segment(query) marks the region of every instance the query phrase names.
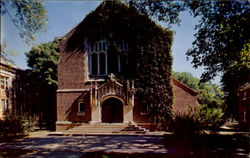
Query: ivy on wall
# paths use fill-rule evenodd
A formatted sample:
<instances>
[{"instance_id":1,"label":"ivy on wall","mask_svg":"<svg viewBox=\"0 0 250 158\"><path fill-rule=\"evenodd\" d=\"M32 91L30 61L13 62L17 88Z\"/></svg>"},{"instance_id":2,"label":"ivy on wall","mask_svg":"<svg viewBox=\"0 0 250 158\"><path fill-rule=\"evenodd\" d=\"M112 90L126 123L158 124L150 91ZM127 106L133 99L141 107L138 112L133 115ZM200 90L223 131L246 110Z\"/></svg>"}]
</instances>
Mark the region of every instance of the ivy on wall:
<instances>
[{"instance_id":1,"label":"ivy on wall","mask_svg":"<svg viewBox=\"0 0 250 158\"><path fill-rule=\"evenodd\" d=\"M98 6L96 10L91 12L73 31L66 43L66 47L64 47L70 51L77 50L84 50L84 37L88 37L88 42L93 42L105 37L110 44L109 49L113 49L118 53L120 53L126 56L128 60L127 70L118 76L124 80L129 79L135 80L137 91L137 95L140 99L142 104L149 107L151 119L151 121L161 129L165 129L166 124L172 116L172 112L173 96L172 87L170 80L172 65L171 47L173 38L173 32L159 26L148 17L140 13L132 6L127 5L121 1L117 1L104 1ZM123 40L128 41L129 45L129 51L125 52L121 50L116 42Z\"/></svg>"}]
</instances>

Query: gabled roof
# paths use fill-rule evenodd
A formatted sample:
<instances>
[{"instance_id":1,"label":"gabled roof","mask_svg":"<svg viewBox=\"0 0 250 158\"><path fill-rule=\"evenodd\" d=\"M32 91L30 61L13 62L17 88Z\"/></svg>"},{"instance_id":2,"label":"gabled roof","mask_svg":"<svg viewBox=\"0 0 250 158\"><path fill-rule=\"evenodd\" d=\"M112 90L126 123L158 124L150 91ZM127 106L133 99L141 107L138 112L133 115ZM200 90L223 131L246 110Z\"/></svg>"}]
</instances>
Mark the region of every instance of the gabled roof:
<instances>
[{"instance_id":1,"label":"gabled roof","mask_svg":"<svg viewBox=\"0 0 250 158\"><path fill-rule=\"evenodd\" d=\"M196 91L186 85L173 77L171 77L172 81L174 84L175 85L181 88L192 95L197 95L200 93Z\"/></svg>"},{"instance_id":2,"label":"gabled roof","mask_svg":"<svg viewBox=\"0 0 250 158\"><path fill-rule=\"evenodd\" d=\"M81 48L81 51L84 46L84 37L86 37L96 40L99 38L107 37L111 36L111 38L115 38L121 34L123 38L129 37L131 35L135 35L130 31L138 32L134 26L146 26L148 23L152 28L161 30L162 34L172 32L168 30L163 28L159 25L158 25L147 16L140 13L134 8L129 6L123 2L118 0L111 1L107 0L104 0L95 10L90 13L84 18L82 22L81 22L65 35L60 38L60 45L61 51L68 47L68 50L74 50L77 48ZM132 28L130 24L134 24ZM144 35L149 31L147 30ZM126 40L125 38L121 40Z\"/></svg>"}]
</instances>

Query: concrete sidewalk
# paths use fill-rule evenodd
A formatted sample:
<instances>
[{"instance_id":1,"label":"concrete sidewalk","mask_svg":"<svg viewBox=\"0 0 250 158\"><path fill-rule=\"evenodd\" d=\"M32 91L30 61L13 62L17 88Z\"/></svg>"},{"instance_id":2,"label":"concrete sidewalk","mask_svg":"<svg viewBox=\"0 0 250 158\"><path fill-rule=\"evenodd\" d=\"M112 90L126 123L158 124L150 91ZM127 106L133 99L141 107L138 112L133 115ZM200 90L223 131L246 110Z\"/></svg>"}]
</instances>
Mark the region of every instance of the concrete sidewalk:
<instances>
[{"instance_id":1,"label":"concrete sidewalk","mask_svg":"<svg viewBox=\"0 0 250 158\"><path fill-rule=\"evenodd\" d=\"M52 136L41 135L29 137L19 140L15 142L5 143L0 143L0 149L16 149L29 150L32 152L19 156L22 157L81 157L84 153L89 152L108 152L131 153L167 153L168 151L164 145L164 137L159 137L142 136L144 137L136 136Z\"/></svg>"},{"instance_id":2,"label":"concrete sidewalk","mask_svg":"<svg viewBox=\"0 0 250 158\"><path fill-rule=\"evenodd\" d=\"M188 149L174 148L166 148L164 136L159 134L157 135L141 135L107 134L83 134L79 136L75 135L75 136L64 134L66 133L50 132L43 132L45 133L33 134L28 137L21 139L17 141L5 143L0 143L0 157L4 157L4 155L1 156L1 152L11 152L20 151L18 155L8 157L76 157L81 157L87 153L94 152L108 153L139 154L145 154L139 156L144 158L153 157L168 157L176 158L187 157L185 158L194 157L201 157L205 158L216 157L232 157L236 158L241 157L248 158L250 155L246 153L246 151L242 149L235 149L234 151L230 149L224 149L220 148L213 150L205 148L201 148L201 150L196 151ZM176 143L174 140L172 143Z\"/></svg>"}]
</instances>

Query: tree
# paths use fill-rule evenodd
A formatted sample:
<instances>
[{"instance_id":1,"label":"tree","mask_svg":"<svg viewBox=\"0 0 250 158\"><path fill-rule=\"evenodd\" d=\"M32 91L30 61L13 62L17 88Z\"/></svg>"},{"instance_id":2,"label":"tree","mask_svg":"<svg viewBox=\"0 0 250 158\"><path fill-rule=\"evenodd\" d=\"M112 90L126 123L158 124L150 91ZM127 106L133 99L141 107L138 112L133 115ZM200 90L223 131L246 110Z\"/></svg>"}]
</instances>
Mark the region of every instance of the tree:
<instances>
[{"instance_id":1,"label":"tree","mask_svg":"<svg viewBox=\"0 0 250 158\"><path fill-rule=\"evenodd\" d=\"M172 72L173 77L174 77L189 87L197 91L199 91L199 82L200 80L192 75L191 73L185 72Z\"/></svg>"},{"instance_id":2,"label":"tree","mask_svg":"<svg viewBox=\"0 0 250 158\"><path fill-rule=\"evenodd\" d=\"M241 53L245 45L249 44L250 40L250 28L249 17L250 6L248 1L202 1L200 2L196 1L190 4L192 11L193 9L194 16L200 16L201 19L196 27L198 31L195 35L196 39L193 43L192 49L189 49L187 53L188 56L192 57L192 62L195 68L200 66L204 66L206 71L202 75L202 80L207 81L211 79L216 76L217 72L224 72L231 68L235 62L240 62L242 58L250 57L249 55Z\"/></svg>"},{"instance_id":3,"label":"tree","mask_svg":"<svg viewBox=\"0 0 250 158\"><path fill-rule=\"evenodd\" d=\"M34 34L42 30L45 30L47 23L47 11L46 11L42 2L38 0L10 0L6 1L2 0L0 2L1 7L0 12L2 15L7 14L10 18L15 26L16 26L20 33L20 37L24 39L26 43L30 43L33 39L35 41ZM16 14L12 16L11 12L12 8Z\"/></svg>"},{"instance_id":4,"label":"tree","mask_svg":"<svg viewBox=\"0 0 250 158\"><path fill-rule=\"evenodd\" d=\"M221 82L222 82L224 92L227 96L228 112L233 113L236 118L237 111L237 104L238 100L237 93L238 88L249 80L248 74L250 73L250 57L249 53L250 37L250 27L249 18L250 8L249 1L194 1L188 5L192 9L194 16L200 16L201 19L196 27L198 31L195 35L197 39L193 42L193 46L186 54L191 58L195 68L201 66L205 66L205 71L202 75L202 81L207 81L213 78L219 72L223 73Z\"/></svg>"},{"instance_id":5,"label":"tree","mask_svg":"<svg viewBox=\"0 0 250 158\"><path fill-rule=\"evenodd\" d=\"M189 87L199 92L199 102L202 106L207 107L213 108L214 107L223 107L224 105L224 94L222 90L217 86L219 85L214 84L211 82L204 83L200 83L200 79L199 79L195 77L190 73L186 72L173 72L173 77L177 78L180 81Z\"/></svg>"},{"instance_id":6,"label":"tree","mask_svg":"<svg viewBox=\"0 0 250 158\"><path fill-rule=\"evenodd\" d=\"M185 10L185 4L184 2L170 1L159 1L145 0L143 1L131 1L129 2L131 6L133 6L140 12L148 16L156 19L159 21L161 21L167 23L169 28L171 25L172 24L177 24L179 25L181 20L179 18L179 14L180 12Z\"/></svg>"},{"instance_id":7,"label":"tree","mask_svg":"<svg viewBox=\"0 0 250 158\"><path fill-rule=\"evenodd\" d=\"M57 65L59 57L59 49L58 44L58 40L57 38L52 42L43 43L38 46L33 46L31 50L30 51L25 53L26 54L28 66L31 68L34 73L37 73L39 79L46 84L55 88L57 87Z\"/></svg>"},{"instance_id":8,"label":"tree","mask_svg":"<svg viewBox=\"0 0 250 158\"><path fill-rule=\"evenodd\" d=\"M26 54L28 66L32 69L26 70L25 74L24 82L27 86L25 88L28 94L27 95L26 104L31 114L35 114L40 116L40 120L47 121L48 125L53 125L56 120L56 101L57 79L57 67L59 56L58 38L57 38L52 42L43 43L38 46L33 46L31 50L25 53ZM48 127L53 129L55 127Z\"/></svg>"},{"instance_id":9,"label":"tree","mask_svg":"<svg viewBox=\"0 0 250 158\"><path fill-rule=\"evenodd\" d=\"M229 117L239 118L238 117L237 113L238 109L237 107L238 103L238 91L240 86L250 81L250 54L249 52L250 44L247 44L241 53L242 56L239 62L236 62L223 74L222 79L222 83L223 89L226 95L227 95L227 99L226 101L228 106L227 111Z\"/></svg>"}]
</instances>

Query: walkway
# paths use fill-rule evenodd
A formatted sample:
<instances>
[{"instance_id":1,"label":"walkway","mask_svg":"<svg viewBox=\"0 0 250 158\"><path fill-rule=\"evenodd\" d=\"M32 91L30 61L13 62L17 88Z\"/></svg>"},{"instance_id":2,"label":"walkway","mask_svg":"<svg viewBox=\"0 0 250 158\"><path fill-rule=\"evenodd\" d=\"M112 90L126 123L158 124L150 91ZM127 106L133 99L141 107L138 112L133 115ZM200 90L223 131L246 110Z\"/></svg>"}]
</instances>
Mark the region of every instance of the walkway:
<instances>
[{"instance_id":1,"label":"walkway","mask_svg":"<svg viewBox=\"0 0 250 158\"><path fill-rule=\"evenodd\" d=\"M14 142L4 143L0 143L0 157L66 157L73 157L78 158L93 157L93 152L99 153L99 157L94 154L96 158L103 157L101 153L124 153L113 157L118 158L123 158L128 157L125 155L132 154L137 158L162 157L166 158L197 157L208 158L212 157L243 158L250 158L249 147L248 146L250 142L248 141L250 137L237 137L238 141L235 142L234 138L226 135L216 135L213 137L208 136L202 137L198 137L194 144L193 143L189 144L186 139L173 139L170 134L165 140L163 136L157 135L145 135L143 136L137 135L84 135L80 136L58 135L57 136L55 131L54 134L49 136L48 133L34 135ZM211 140L207 139L214 138Z\"/></svg>"},{"instance_id":2,"label":"walkway","mask_svg":"<svg viewBox=\"0 0 250 158\"><path fill-rule=\"evenodd\" d=\"M141 137L137 136L49 136L41 135L38 137L31 137L20 140L16 142L6 143L0 143L0 151L5 148L10 149L21 149L30 150L30 153L25 154L19 156L22 157L66 157L79 157L86 152L96 152L100 151L105 152L109 152L132 153L168 153L163 143L165 138L161 137L149 137L145 136Z\"/></svg>"}]
</instances>

